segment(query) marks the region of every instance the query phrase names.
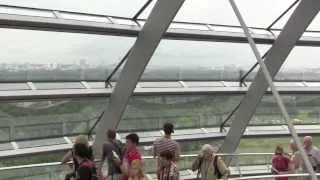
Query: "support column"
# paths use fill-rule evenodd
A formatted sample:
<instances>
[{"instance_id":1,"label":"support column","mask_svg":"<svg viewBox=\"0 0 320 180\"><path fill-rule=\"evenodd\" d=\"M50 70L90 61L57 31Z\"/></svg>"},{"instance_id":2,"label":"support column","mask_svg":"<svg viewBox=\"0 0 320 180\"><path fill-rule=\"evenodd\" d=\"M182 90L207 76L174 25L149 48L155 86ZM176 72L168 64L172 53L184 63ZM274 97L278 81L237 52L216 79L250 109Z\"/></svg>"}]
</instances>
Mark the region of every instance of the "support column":
<instances>
[{"instance_id":1,"label":"support column","mask_svg":"<svg viewBox=\"0 0 320 180\"><path fill-rule=\"evenodd\" d=\"M122 115L125 110L130 97L136 86L136 85L149 61L157 47L163 35L166 31L178 11L183 4L185 0L160 0L162 1L157 1L144 26L140 32L138 37L130 53L118 80L115 88L106 107L106 110L103 116L96 132L96 139L94 143L94 149L96 157L100 158L101 148L105 140L105 134L108 129L116 129L121 119Z\"/></svg>"},{"instance_id":2,"label":"support column","mask_svg":"<svg viewBox=\"0 0 320 180\"><path fill-rule=\"evenodd\" d=\"M290 18L272 47L265 60L265 64L270 73L271 77L274 78L289 54L297 42L308 26L317 14L320 8L320 1L316 0L302 0L301 2L295 10ZM238 109L235 113L235 118L232 123L229 131L221 148L221 152L226 153L233 153L236 149L245 130L246 126L247 126L264 94L268 87L268 83L265 77L261 68L260 68L253 82L244 98L242 100L240 105ZM229 164L232 158L228 157L225 159L227 164Z\"/></svg>"}]
</instances>

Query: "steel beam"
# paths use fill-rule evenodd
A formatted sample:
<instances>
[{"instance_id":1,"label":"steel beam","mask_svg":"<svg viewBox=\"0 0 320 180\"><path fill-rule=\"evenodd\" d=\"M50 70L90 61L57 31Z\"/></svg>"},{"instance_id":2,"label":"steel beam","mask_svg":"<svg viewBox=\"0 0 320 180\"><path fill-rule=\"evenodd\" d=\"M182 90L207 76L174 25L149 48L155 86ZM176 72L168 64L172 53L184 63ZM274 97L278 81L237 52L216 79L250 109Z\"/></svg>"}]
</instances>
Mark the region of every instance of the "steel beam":
<instances>
[{"instance_id":1,"label":"steel beam","mask_svg":"<svg viewBox=\"0 0 320 180\"><path fill-rule=\"evenodd\" d=\"M89 34L110 35L130 37L137 37L141 29L138 25L113 23L97 22L81 19L81 20L51 17L46 17L12 14L8 14L0 13L0 28L9 28L20 29L35 30L59 32L80 33ZM184 40L203 41L224 42L247 43L246 35L240 32L216 31L210 30L182 29L177 29L171 28L163 35L163 39ZM267 30L265 34L253 34L253 37L256 43L267 44L273 44L276 38L270 33ZM297 45L308 46L320 46L320 37L303 36L297 43ZM75 16L80 16L82 15L92 17L102 17L106 18L110 17L116 20L119 19L123 19L134 22L129 18L124 18L81 13L58 11L63 15L64 13L68 14L72 14ZM23 7L14 7L14 8L28 11L33 10L42 11L53 14L54 10L29 8ZM195 23L179 23L182 24L195 24L207 28L207 24ZM214 27L219 25L209 25ZM235 27L240 29L242 27ZM4 7L1 4L0 7ZM12 8L11 6L6 8Z\"/></svg>"},{"instance_id":2,"label":"steel beam","mask_svg":"<svg viewBox=\"0 0 320 180\"><path fill-rule=\"evenodd\" d=\"M100 158L102 144L105 142L105 132L109 129L116 129L126 108L128 102L136 86L136 85L153 54L160 42L163 35L167 30L170 24L178 11L183 4L185 0L161 0L156 3L146 23L140 33L130 53L118 80L115 88L111 96L105 112L103 116L96 132L97 135L94 144L95 155Z\"/></svg>"},{"instance_id":3,"label":"steel beam","mask_svg":"<svg viewBox=\"0 0 320 180\"><path fill-rule=\"evenodd\" d=\"M282 31L279 36L275 43L270 50L265 60L265 64L270 73L271 77L274 78L289 54L297 42L308 26L317 14L320 8L320 1L316 0L303 0L298 6L295 10ZM255 78L246 95L242 100L240 105L238 109L235 113L235 118L231 125L231 128L227 135L223 144L220 150L225 153L230 153L235 151L245 130L245 129L253 115L255 110L265 93L265 91L268 87L268 84L264 76L262 69L260 69ZM229 164L231 159L226 157L226 163Z\"/></svg>"}]
</instances>

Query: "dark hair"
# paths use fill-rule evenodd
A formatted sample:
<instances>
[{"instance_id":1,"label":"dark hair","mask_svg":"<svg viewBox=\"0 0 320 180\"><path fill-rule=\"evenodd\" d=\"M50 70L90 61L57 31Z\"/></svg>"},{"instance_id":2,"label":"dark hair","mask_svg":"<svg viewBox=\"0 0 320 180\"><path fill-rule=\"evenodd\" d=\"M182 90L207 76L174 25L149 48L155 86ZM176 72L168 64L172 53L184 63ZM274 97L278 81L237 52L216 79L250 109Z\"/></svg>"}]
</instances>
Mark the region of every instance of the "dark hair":
<instances>
[{"instance_id":1,"label":"dark hair","mask_svg":"<svg viewBox=\"0 0 320 180\"><path fill-rule=\"evenodd\" d=\"M165 123L163 127L163 131L164 131L166 135L172 135L170 134L174 133L174 127L172 123Z\"/></svg>"},{"instance_id":2,"label":"dark hair","mask_svg":"<svg viewBox=\"0 0 320 180\"><path fill-rule=\"evenodd\" d=\"M174 152L167 150L162 152L161 151L160 156L161 158L165 158L167 160L174 160L175 156Z\"/></svg>"},{"instance_id":3,"label":"dark hair","mask_svg":"<svg viewBox=\"0 0 320 180\"><path fill-rule=\"evenodd\" d=\"M88 147L84 144L75 144L74 147L74 151L75 155L80 157L81 158L87 158L89 156L90 152Z\"/></svg>"},{"instance_id":4,"label":"dark hair","mask_svg":"<svg viewBox=\"0 0 320 180\"><path fill-rule=\"evenodd\" d=\"M114 130L108 130L107 133L107 137L112 140L116 138L116 131Z\"/></svg>"},{"instance_id":5,"label":"dark hair","mask_svg":"<svg viewBox=\"0 0 320 180\"><path fill-rule=\"evenodd\" d=\"M139 137L136 133L132 133L126 136L126 140L129 140L134 143L138 145L139 143Z\"/></svg>"}]
</instances>

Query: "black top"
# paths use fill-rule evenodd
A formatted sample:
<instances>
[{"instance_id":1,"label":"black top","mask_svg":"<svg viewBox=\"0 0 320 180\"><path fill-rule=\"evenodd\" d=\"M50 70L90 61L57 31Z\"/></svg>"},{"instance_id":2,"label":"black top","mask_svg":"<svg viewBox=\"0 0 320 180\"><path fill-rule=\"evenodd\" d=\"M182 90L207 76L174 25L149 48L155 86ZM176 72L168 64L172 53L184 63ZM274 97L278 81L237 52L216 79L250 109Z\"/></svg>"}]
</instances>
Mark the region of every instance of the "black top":
<instances>
[{"instance_id":1,"label":"black top","mask_svg":"<svg viewBox=\"0 0 320 180\"><path fill-rule=\"evenodd\" d=\"M74 171L77 171L78 167L79 169L79 164L76 159L73 150L72 152L72 157L74 164ZM92 162L94 160L92 147L90 145L88 149L89 150L89 154L87 155L87 159L91 160Z\"/></svg>"}]
</instances>

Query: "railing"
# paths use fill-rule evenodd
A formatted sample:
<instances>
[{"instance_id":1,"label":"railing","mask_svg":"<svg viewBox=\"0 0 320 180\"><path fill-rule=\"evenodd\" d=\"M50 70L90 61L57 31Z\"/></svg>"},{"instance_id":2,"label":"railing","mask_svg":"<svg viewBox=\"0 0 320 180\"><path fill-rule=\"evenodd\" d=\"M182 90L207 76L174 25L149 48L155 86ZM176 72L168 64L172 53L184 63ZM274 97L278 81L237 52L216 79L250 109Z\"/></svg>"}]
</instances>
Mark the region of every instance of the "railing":
<instances>
[{"instance_id":1,"label":"railing","mask_svg":"<svg viewBox=\"0 0 320 180\"><path fill-rule=\"evenodd\" d=\"M11 179L15 178L19 179L19 177L31 177L36 180L39 179L50 179L54 180L61 179L69 171L71 171L71 169L63 167L60 162L52 162L50 163L46 163L26 165L8 167L4 167L0 168L0 173L1 175L0 180L5 179ZM266 161L264 165L251 164L251 170L254 171L254 167L257 166L257 174L265 174L270 172L269 166L268 164L271 160L272 153L240 153L236 154L217 154L223 156L232 156L236 158L250 157L251 158L255 156L265 156ZM190 169L193 161L197 154L189 154L187 155L181 155L181 160L179 163L179 167L181 171L182 176L184 176L183 174L187 174L186 176L196 176L196 172L192 172ZM154 158L151 156L143 156L146 170L147 174L148 172L152 177L156 169L156 164ZM233 165L230 167L231 171L234 176L242 176L247 174L242 172L241 171L242 167L246 166L240 163L237 163L237 165ZM263 168L261 172L261 167Z\"/></svg>"},{"instance_id":2,"label":"railing","mask_svg":"<svg viewBox=\"0 0 320 180\"><path fill-rule=\"evenodd\" d=\"M264 180L271 179L269 180L273 179L272 180L278 177L308 177L311 175L306 173L302 173L300 174L290 174L274 175L269 175L253 176L249 176L237 178L229 178L229 180L255 180L260 179ZM317 176L320 176L320 173L316 173Z\"/></svg>"}]
</instances>

